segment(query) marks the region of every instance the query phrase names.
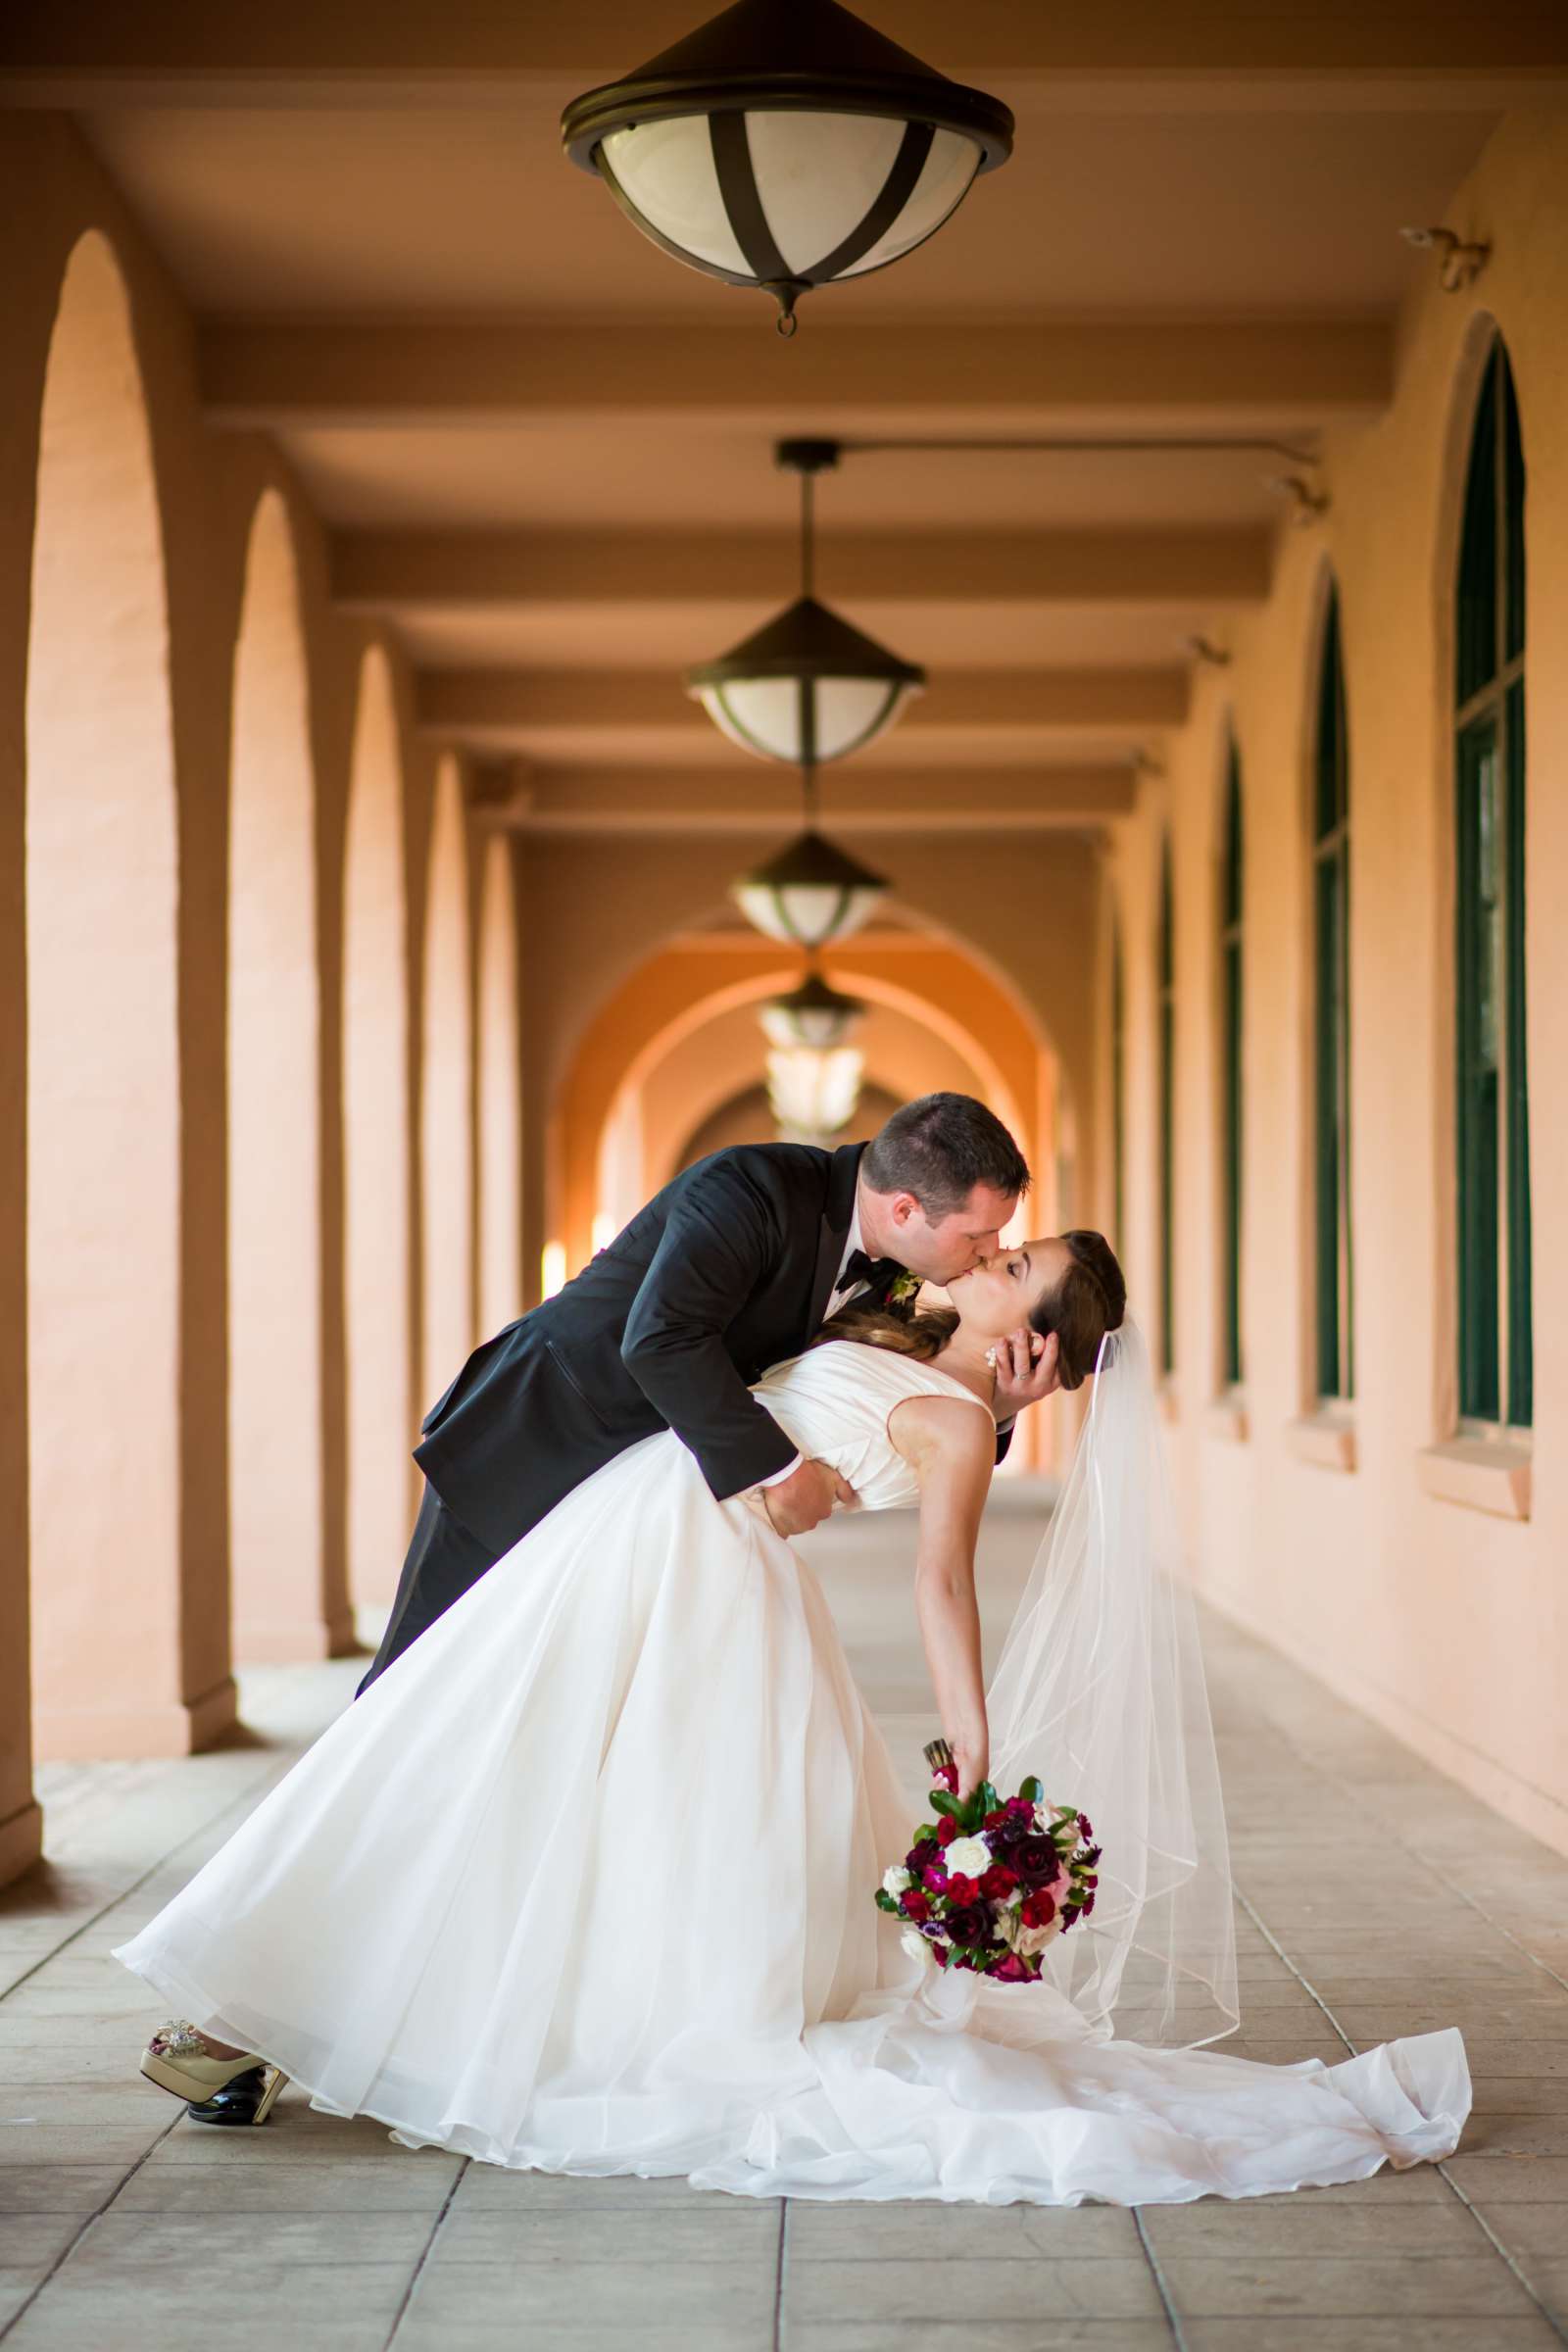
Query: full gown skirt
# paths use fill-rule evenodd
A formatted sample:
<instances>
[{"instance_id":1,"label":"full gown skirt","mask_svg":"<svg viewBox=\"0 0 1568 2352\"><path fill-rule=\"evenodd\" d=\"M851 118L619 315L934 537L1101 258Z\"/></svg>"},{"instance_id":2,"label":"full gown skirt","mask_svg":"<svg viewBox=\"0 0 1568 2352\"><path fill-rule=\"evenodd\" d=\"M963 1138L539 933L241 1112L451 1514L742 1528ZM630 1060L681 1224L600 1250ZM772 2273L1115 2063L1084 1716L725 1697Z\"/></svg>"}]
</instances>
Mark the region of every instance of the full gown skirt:
<instances>
[{"instance_id":1,"label":"full gown skirt","mask_svg":"<svg viewBox=\"0 0 1568 2352\"><path fill-rule=\"evenodd\" d=\"M911 1813L851 1673L817 1579L753 1501L714 1499L681 1441L667 1432L639 1441L567 1496L341 1715L184 1890L116 1956L208 2034L265 2055L328 2113L377 2117L409 2147L434 2145L499 2165L583 2175L677 2175L730 2192L817 2198L1150 2203L1344 2181L1451 2151L1470 2107L1464 2045L1453 2029L1392 2043L1335 2065L1265 2067L1212 2050L1167 2050L1098 2038L1053 1986L993 1986L911 1958L871 1893L907 1843ZM913 1476L888 1440L887 1416L908 1395L970 1396L935 1366L838 1342L775 1369L756 1391L803 1449L842 1470L870 1509L914 1501Z\"/></svg>"}]
</instances>

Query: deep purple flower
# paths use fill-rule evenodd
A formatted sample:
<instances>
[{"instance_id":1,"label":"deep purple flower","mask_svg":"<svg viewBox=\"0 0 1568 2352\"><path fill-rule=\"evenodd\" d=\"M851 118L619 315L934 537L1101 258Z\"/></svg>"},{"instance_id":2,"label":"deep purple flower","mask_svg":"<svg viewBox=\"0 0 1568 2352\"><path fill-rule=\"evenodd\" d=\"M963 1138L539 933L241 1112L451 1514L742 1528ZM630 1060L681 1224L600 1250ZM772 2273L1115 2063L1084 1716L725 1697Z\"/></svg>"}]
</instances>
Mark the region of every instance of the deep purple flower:
<instances>
[{"instance_id":1,"label":"deep purple flower","mask_svg":"<svg viewBox=\"0 0 1568 2352\"><path fill-rule=\"evenodd\" d=\"M1081 1810L1077 1815L1077 1824L1081 1838L1087 1842L1092 1839L1093 1836L1092 1826L1086 1815Z\"/></svg>"},{"instance_id":2,"label":"deep purple flower","mask_svg":"<svg viewBox=\"0 0 1568 2352\"><path fill-rule=\"evenodd\" d=\"M1007 1862L1025 1881L1042 1885L1051 1885L1060 1875L1061 1863L1054 1839L1042 1834L1034 1834L1018 1840L1007 1853Z\"/></svg>"},{"instance_id":3,"label":"deep purple flower","mask_svg":"<svg viewBox=\"0 0 1568 2352\"><path fill-rule=\"evenodd\" d=\"M906 1855L906 1866L916 1875L938 1859L942 1849L934 1839L927 1838L919 1840Z\"/></svg>"},{"instance_id":4,"label":"deep purple flower","mask_svg":"<svg viewBox=\"0 0 1568 2352\"><path fill-rule=\"evenodd\" d=\"M982 1946L989 1942L991 1924L989 1907L982 1902L973 1902L951 1911L946 1915L944 1926L951 1942L968 1947Z\"/></svg>"}]
</instances>

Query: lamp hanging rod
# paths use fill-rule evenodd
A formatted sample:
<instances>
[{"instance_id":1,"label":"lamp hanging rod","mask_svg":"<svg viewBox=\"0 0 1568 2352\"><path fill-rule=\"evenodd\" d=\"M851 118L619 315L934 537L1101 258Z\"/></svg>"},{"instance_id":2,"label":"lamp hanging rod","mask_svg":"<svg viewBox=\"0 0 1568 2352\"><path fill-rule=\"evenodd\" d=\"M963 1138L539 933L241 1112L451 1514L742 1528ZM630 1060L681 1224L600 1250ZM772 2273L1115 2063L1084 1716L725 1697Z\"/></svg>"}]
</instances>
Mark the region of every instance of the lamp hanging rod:
<instances>
[{"instance_id":1,"label":"lamp hanging rod","mask_svg":"<svg viewBox=\"0 0 1568 2352\"><path fill-rule=\"evenodd\" d=\"M1315 454L1268 437L1095 437L1052 436L1044 437L986 439L959 438L848 439L836 444L840 454L943 453L975 454L1091 453L1263 453L1286 457L1301 465L1314 466L1320 462Z\"/></svg>"}]
</instances>

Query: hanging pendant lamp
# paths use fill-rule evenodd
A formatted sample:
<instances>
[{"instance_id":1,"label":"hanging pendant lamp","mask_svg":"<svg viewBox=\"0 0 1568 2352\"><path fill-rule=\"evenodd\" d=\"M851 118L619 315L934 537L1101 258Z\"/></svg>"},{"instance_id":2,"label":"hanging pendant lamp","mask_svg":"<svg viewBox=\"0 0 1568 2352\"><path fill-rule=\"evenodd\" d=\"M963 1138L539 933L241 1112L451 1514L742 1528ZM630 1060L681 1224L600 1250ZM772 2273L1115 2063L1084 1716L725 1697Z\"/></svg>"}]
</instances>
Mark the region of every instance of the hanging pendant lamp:
<instances>
[{"instance_id":1,"label":"hanging pendant lamp","mask_svg":"<svg viewBox=\"0 0 1568 2352\"><path fill-rule=\"evenodd\" d=\"M770 1053L766 1059L769 1102L784 1140L824 1146L850 1122L857 1106L863 1069L862 1056L854 1047L827 1052L799 1048Z\"/></svg>"},{"instance_id":2,"label":"hanging pendant lamp","mask_svg":"<svg viewBox=\"0 0 1568 2352\"><path fill-rule=\"evenodd\" d=\"M812 965L799 987L764 1004L760 1010L760 1022L770 1044L781 1051L800 1047L825 1053L841 1046L866 1010L864 1004L834 989Z\"/></svg>"},{"instance_id":3,"label":"hanging pendant lamp","mask_svg":"<svg viewBox=\"0 0 1568 2352\"><path fill-rule=\"evenodd\" d=\"M860 864L813 829L808 829L773 858L736 881L730 892L751 923L769 938L806 948L821 947L850 936L867 920L889 887L885 879Z\"/></svg>"},{"instance_id":4,"label":"hanging pendant lamp","mask_svg":"<svg viewBox=\"0 0 1568 2352\"><path fill-rule=\"evenodd\" d=\"M599 173L635 225L672 257L731 284L763 288L778 300L780 332L794 333L796 301L810 288L885 267L924 242L955 211L978 173L1004 163L1010 152L1014 119L1000 101L948 79L832 0L740 0L618 82L584 92L563 114L563 141L573 163Z\"/></svg>"},{"instance_id":5,"label":"hanging pendant lamp","mask_svg":"<svg viewBox=\"0 0 1568 2352\"><path fill-rule=\"evenodd\" d=\"M825 441L785 441L775 451L777 465L801 477L801 595L793 604L719 659L687 671L686 686L725 735L754 754L801 766L824 763L858 751L884 732L925 683L924 669L903 661L814 598L814 476L838 465L838 444Z\"/></svg>"}]
</instances>

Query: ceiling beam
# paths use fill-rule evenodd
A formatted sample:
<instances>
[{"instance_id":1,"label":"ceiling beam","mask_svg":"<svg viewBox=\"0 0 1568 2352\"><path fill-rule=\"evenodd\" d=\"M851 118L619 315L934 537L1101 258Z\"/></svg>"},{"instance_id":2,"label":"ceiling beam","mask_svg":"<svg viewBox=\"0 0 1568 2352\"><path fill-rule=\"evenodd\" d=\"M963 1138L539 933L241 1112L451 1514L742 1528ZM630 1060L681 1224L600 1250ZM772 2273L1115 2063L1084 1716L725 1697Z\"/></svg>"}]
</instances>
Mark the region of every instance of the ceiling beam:
<instances>
[{"instance_id":1,"label":"ceiling beam","mask_svg":"<svg viewBox=\"0 0 1568 2352\"><path fill-rule=\"evenodd\" d=\"M204 8L186 0L58 0L54 7L0 11L0 85L8 102L78 107L90 104L514 105L520 86L562 80L569 89L618 77L685 29L681 12L663 0L604 0L592 9L499 8L493 0L443 0L443 6L387 8L382 0L270 0L266 8ZM904 0L867 10L906 46L961 78L997 74L1055 96L1085 81L1156 88L1206 78L1245 82L1322 84L1338 74L1380 74L1392 89L1434 84L1455 103L1454 76L1526 72L1564 62L1563 17L1547 0L1491 0L1487 9L1375 7L1319 11L1256 6L1256 0L1208 0L1200 12L1171 10L1167 0L1121 0L1114 11L1046 11L1009 0Z\"/></svg>"},{"instance_id":2,"label":"ceiling beam","mask_svg":"<svg viewBox=\"0 0 1568 2352\"><path fill-rule=\"evenodd\" d=\"M793 774L756 762L744 770L654 776L617 767L526 770L514 782L495 782L476 802L476 813L487 823L539 834L772 835L799 824L799 789ZM984 770L859 770L832 780L832 829L869 835L923 833L1030 832L1081 829L1134 813L1139 779L1129 762L1119 765Z\"/></svg>"},{"instance_id":3,"label":"ceiling beam","mask_svg":"<svg viewBox=\"0 0 1568 2352\"><path fill-rule=\"evenodd\" d=\"M667 741L670 757L682 758L688 746L729 753L723 737L668 672L527 671L493 668L424 670L416 682L420 725L434 733L472 737L626 733ZM1086 669L945 672L900 720L900 736L984 738L987 734L1084 728L1133 733L1182 723L1188 707L1188 672L1180 668Z\"/></svg>"},{"instance_id":4,"label":"ceiling beam","mask_svg":"<svg viewBox=\"0 0 1568 2352\"><path fill-rule=\"evenodd\" d=\"M794 531L688 532L366 531L341 534L332 543L332 588L337 602L348 611L372 613L414 607L474 610L689 604L771 605L789 598L799 567L799 543ZM883 605L949 603L956 598L1004 604L1234 606L1261 601L1269 588L1271 538L1262 530L1196 527L1185 529L1051 530L1032 533L930 530L830 533L818 544L819 592L830 599Z\"/></svg>"},{"instance_id":5,"label":"ceiling beam","mask_svg":"<svg viewBox=\"0 0 1568 2352\"><path fill-rule=\"evenodd\" d=\"M207 319L200 331L200 380L210 419L223 427L377 427L620 419L708 431L726 419L770 432L815 429L846 434L1025 433L1035 431L1299 432L1318 419L1367 418L1387 404L1393 382L1390 321L1358 316L1295 318L1034 318L1023 324L820 323L786 346L760 325L569 324L557 319L283 323Z\"/></svg>"}]
</instances>

